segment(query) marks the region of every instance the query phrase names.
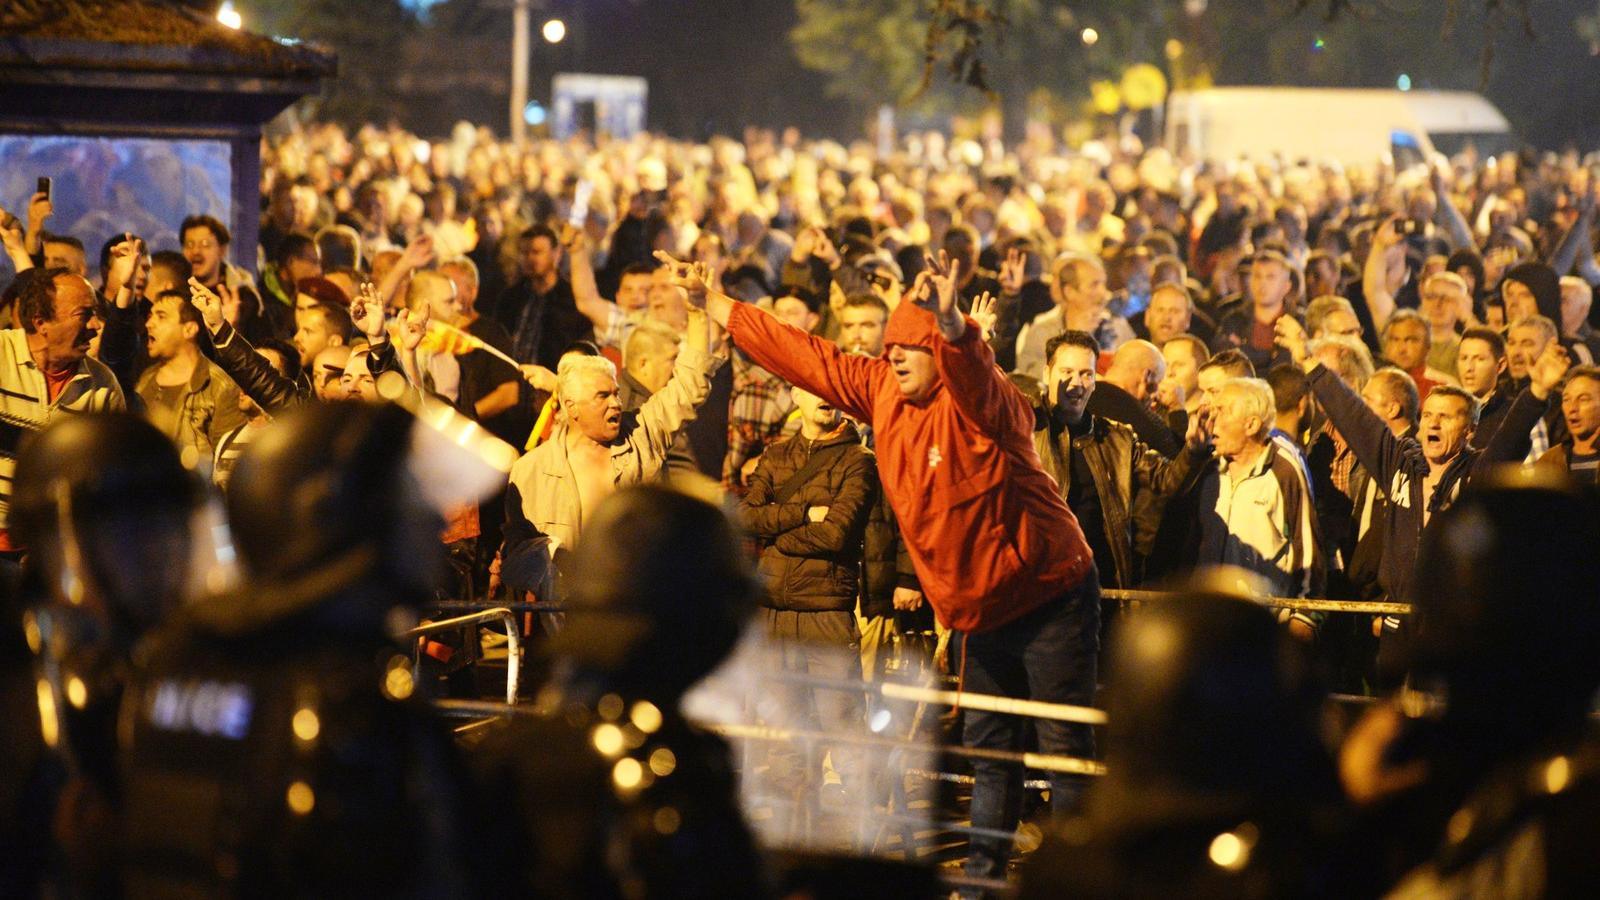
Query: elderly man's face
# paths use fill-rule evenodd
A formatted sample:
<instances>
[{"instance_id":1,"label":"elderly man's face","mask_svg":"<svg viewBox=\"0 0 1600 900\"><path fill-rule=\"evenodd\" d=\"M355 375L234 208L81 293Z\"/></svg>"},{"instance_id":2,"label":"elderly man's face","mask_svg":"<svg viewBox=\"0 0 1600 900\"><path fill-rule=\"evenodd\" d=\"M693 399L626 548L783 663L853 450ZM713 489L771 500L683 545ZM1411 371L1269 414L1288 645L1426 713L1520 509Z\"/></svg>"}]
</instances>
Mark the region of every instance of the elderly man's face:
<instances>
[{"instance_id":1,"label":"elderly man's face","mask_svg":"<svg viewBox=\"0 0 1600 900\"><path fill-rule=\"evenodd\" d=\"M1550 339L1542 328L1532 325L1519 325L1511 327L1507 339L1507 360L1510 374L1515 379L1521 379L1527 376L1534 362L1543 352Z\"/></svg>"},{"instance_id":2,"label":"elderly man's face","mask_svg":"<svg viewBox=\"0 0 1600 900\"><path fill-rule=\"evenodd\" d=\"M1394 322L1390 327L1384 339L1384 354L1395 366L1409 371L1417 368L1424 363L1428 349L1428 338L1426 325L1413 320Z\"/></svg>"},{"instance_id":3,"label":"elderly man's face","mask_svg":"<svg viewBox=\"0 0 1600 900\"><path fill-rule=\"evenodd\" d=\"M575 397L563 398L562 403L569 420L580 433L598 443L607 444L616 439L620 432L622 409L616 381L602 372L583 373L576 381Z\"/></svg>"},{"instance_id":4,"label":"elderly man's face","mask_svg":"<svg viewBox=\"0 0 1600 900\"><path fill-rule=\"evenodd\" d=\"M36 334L43 338L45 361L57 371L76 365L88 354L91 344L103 326L94 298L94 290L82 276L63 274L54 278L55 298L52 320L34 322Z\"/></svg>"},{"instance_id":5,"label":"elderly man's face","mask_svg":"<svg viewBox=\"0 0 1600 900\"><path fill-rule=\"evenodd\" d=\"M1458 396L1436 392L1430 394L1422 406L1418 434L1423 446L1424 456L1429 462L1435 464L1449 462L1465 445L1472 432L1471 413L1468 404Z\"/></svg>"}]
</instances>

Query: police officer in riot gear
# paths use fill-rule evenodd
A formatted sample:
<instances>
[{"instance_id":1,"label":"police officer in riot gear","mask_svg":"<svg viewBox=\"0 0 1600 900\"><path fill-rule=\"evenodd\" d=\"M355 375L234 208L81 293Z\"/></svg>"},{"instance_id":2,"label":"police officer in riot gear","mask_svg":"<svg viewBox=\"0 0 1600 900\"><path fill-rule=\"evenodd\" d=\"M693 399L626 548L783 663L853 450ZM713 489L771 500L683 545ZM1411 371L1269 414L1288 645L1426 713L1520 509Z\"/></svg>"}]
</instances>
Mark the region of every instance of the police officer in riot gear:
<instances>
[{"instance_id":1,"label":"police officer in riot gear","mask_svg":"<svg viewBox=\"0 0 1600 900\"><path fill-rule=\"evenodd\" d=\"M762 866L734 798L734 780L726 744L688 724L678 709L682 694L729 654L756 604L759 590L727 516L710 504L663 486L638 486L615 494L601 504L574 550L569 610L565 627L549 643L556 674L538 696L538 716L520 719L479 748L484 778L503 789L499 798L509 807L489 818L516 824L524 847L515 853L503 889L516 896L551 898L762 897L770 894Z\"/></svg>"},{"instance_id":2,"label":"police officer in riot gear","mask_svg":"<svg viewBox=\"0 0 1600 900\"><path fill-rule=\"evenodd\" d=\"M1600 747L1589 714L1600 678L1600 508L1593 493L1554 473L1535 469L1498 472L1434 518L1420 548L1417 637L1412 648L1408 688L1391 701L1375 705L1353 730L1342 751L1340 770L1348 793L1369 811L1362 828L1372 841L1401 848L1387 874L1405 873L1390 896L1593 896L1600 891L1600 858L1592 851L1600 832Z\"/></svg>"},{"instance_id":3,"label":"police officer in riot gear","mask_svg":"<svg viewBox=\"0 0 1600 900\"><path fill-rule=\"evenodd\" d=\"M1148 604L1130 616L1111 644L1115 678L1107 688L1106 775L1089 788L1084 814L1049 836L1023 872L1022 897L1238 897L1314 896L1321 868L1318 845L1329 837L1338 795L1331 762L1319 739L1318 722L1323 696L1303 647L1282 632L1269 612L1244 598L1236 585L1252 577L1240 569L1213 569L1180 588L1189 596Z\"/></svg>"},{"instance_id":4,"label":"police officer in riot gear","mask_svg":"<svg viewBox=\"0 0 1600 900\"><path fill-rule=\"evenodd\" d=\"M197 478L183 467L173 444L147 421L130 413L60 418L23 445L15 474L10 511L11 538L27 551L22 625L34 658L36 713L8 724L18 736L33 733L49 753L28 775L40 819L31 838L52 840L51 890L61 896L103 895L115 890L116 830L122 785L116 771L116 719L137 641L175 608L187 592L194 540L192 521L201 495ZM11 877L28 877L29 855L7 846L5 867L12 873L0 885L20 889Z\"/></svg>"},{"instance_id":5,"label":"police officer in riot gear","mask_svg":"<svg viewBox=\"0 0 1600 900\"><path fill-rule=\"evenodd\" d=\"M228 509L246 578L242 590L189 604L149 642L140 676L124 700L127 888L137 895L437 897L470 894L474 870L464 808L470 801L447 733L417 705L410 659L389 637L398 613L426 597L444 562L438 502L450 494L437 483L442 451L420 420L399 406L340 403L303 406L275 422L241 457L232 478Z\"/></svg>"}]
</instances>

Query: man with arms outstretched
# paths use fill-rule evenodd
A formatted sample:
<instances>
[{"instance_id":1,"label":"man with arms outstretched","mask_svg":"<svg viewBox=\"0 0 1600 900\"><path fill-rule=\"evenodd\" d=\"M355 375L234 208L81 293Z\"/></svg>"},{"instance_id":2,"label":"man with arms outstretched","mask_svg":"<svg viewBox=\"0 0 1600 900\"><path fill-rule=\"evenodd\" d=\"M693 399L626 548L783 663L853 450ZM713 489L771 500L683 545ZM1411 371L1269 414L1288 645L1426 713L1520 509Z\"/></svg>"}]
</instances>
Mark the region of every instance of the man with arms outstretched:
<instances>
[{"instance_id":1,"label":"man with arms outstretched","mask_svg":"<svg viewBox=\"0 0 1600 900\"><path fill-rule=\"evenodd\" d=\"M756 363L874 428L882 486L898 518L923 591L940 621L964 636L951 657L969 691L1088 706L1093 697L1098 649L1099 585L1093 559L1080 527L1040 463L1033 441L1034 416L1029 403L998 368L976 325L958 311L956 283L947 262L932 263L887 321L884 358L855 356L709 288L703 273L666 259L681 283ZM975 784L971 815L974 827L1010 832L1019 818L1022 796L1022 767L974 759ZM1022 719L966 709L964 743L971 747L1022 750ZM1094 751L1089 726L1041 719L1035 722L1040 752L1086 758ZM967 863L968 875L1003 878L1011 841L976 835ZM1079 777L1052 774L1052 802L1057 813L1071 810L1084 784Z\"/></svg>"}]
</instances>

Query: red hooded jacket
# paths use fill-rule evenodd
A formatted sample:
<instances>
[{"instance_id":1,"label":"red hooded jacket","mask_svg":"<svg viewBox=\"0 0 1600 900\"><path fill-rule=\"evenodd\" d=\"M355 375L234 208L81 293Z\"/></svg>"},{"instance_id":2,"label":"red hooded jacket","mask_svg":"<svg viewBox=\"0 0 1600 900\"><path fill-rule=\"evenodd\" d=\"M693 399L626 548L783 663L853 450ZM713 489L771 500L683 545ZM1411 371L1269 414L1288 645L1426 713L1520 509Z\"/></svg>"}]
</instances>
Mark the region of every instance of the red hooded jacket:
<instances>
[{"instance_id":1,"label":"red hooded jacket","mask_svg":"<svg viewBox=\"0 0 1600 900\"><path fill-rule=\"evenodd\" d=\"M889 319L884 341L931 350L941 381L928 400L913 404L899 391L889 361L846 354L830 343L782 323L754 307L736 303L728 324L733 341L759 365L873 426L882 487L893 508L925 594L942 625L966 632L989 631L1016 619L1079 585L1094 565L1091 552L1076 519L1041 466L1033 441L1034 414L1028 402L996 366L993 355L970 319L962 339L949 343L939 334L933 313L904 301Z\"/></svg>"}]
</instances>

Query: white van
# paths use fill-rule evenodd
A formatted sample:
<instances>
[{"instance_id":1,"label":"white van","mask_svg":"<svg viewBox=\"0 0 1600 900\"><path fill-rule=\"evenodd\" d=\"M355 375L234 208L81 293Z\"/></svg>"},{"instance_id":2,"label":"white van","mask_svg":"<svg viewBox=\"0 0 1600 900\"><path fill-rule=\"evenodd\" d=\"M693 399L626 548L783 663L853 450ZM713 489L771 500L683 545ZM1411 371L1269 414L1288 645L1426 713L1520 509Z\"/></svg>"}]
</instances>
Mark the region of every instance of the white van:
<instances>
[{"instance_id":1,"label":"white van","mask_svg":"<svg viewBox=\"0 0 1600 900\"><path fill-rule=\"evenodd\" d=\"M1481 94L1458 91L1404 91L1389 89L1333 89L1277 87L1232 87L1173 93L1168 99L1165 112L1165 146L1174 152L1213 162L1281 156L1284 160L1335 160L1346 165L1369 165L1390 158L1402 167L1427 158L1434 151L1452 155L1470 143L1483 155L1514 149L1518 143L1503 115Z\"/></svg>"}]
</instances>

